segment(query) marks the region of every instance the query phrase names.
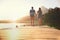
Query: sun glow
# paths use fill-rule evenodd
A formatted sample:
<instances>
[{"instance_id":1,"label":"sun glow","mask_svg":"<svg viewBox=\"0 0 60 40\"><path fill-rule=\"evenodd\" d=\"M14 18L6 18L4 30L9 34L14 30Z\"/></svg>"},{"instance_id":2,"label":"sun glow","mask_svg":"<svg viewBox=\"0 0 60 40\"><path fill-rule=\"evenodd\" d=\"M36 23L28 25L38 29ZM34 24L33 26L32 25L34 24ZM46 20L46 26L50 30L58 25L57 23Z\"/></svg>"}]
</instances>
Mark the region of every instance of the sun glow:
<instances>
[{"instance_id":1,"label":"sun glow","mask_svg":"<svg viewBox=\"0 0 60 40\"><path fill-rule=\"evenodd\" d=\"M23 17L27 15L27 13L21 12L15 12L17 11L10 13L5 13L3 14L2 12L0 19L1 20L10 20L14 21ZM22 10L24 11L23 8Z\"/></svg>"},{"instance_id":2,"label":"sun glow","mask_svg":"<svg viewBox=\"0 0 60 40\"><path fill-rule=\"evenodd\" d=\"M9 40L17 40L17 38L19 34L18 35L18 30L16 29L12 29L10 33L9 34Z\"/></svg>"},{"instance_id":3,"label":"sun glow","mask_svg":"<svg viewBox=\"0 0 60 40\"><path fill-rule=\"evenodd\" d=\"M58 6L59 8L60 4L59 5L60 2L56 1L58 0L52 0L52 3L51 0L46 1L48 0L37 0L39 1L35 0L1 0L0 3L0 20L7 20L5 19L15 20L29 14L29 9L30 11L31 6L33 6L35 10L36 10L43 5L44 6L48 8L55 7L57 7ZM54 4L53 5L53 3L54 3Z\"/></svg>"}]
</instances>

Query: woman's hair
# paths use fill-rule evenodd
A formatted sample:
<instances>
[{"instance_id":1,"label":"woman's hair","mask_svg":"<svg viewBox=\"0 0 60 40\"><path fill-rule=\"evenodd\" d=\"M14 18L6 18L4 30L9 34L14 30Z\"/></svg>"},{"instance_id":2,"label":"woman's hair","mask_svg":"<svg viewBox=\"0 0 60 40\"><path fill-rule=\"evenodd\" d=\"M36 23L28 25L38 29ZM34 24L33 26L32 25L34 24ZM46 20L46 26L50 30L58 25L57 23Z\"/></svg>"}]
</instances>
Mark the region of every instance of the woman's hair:
<instances>
[{"instance_id":1,"label":"woman's hair","mask_svg":"<svg viewBox=\"0 0 60 40\"><path fill-rule=\"evenodd\" d=\"M38 9L41 10L41 8Z\"/></svg>"}]
</instances>

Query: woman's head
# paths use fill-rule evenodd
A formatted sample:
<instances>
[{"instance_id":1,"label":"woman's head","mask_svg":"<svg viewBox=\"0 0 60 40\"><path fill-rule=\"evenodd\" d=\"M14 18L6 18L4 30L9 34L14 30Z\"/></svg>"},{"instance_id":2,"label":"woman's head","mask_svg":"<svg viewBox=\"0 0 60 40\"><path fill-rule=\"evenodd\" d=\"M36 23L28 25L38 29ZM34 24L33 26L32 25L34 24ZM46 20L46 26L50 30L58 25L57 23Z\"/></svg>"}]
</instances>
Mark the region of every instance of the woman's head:
<instances>
[{"instance_id":1,"label":"woman's head","mask_svg":"<svg viewBox=\"0 0 60 40\"><path fill-rule=\"evenodd\" d=\"M41 8L38 9L41 10Z\"/></svg>"}]
</instances>

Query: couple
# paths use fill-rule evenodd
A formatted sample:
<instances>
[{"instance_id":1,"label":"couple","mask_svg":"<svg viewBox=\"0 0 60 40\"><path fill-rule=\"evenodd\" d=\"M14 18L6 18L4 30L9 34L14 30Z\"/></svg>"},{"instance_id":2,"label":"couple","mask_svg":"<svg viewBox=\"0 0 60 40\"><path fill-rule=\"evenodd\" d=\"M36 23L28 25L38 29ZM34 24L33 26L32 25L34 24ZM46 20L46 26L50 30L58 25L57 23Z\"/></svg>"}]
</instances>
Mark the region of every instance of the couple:
<instances>
[{"instance_id":1,"label":"couple","mask_svg":"<svg viewBox=\"0 0 60 40\"><path fill-rule=\"evenodd\" d=\"M37 15L33 7L31 7L30 14L31 21L31 25L34 25L34 18L36 14L38 18L38 21L39 25L42 25L42 11L40 7L38 11L37 10Z\"/></svg>"}]
</instances>

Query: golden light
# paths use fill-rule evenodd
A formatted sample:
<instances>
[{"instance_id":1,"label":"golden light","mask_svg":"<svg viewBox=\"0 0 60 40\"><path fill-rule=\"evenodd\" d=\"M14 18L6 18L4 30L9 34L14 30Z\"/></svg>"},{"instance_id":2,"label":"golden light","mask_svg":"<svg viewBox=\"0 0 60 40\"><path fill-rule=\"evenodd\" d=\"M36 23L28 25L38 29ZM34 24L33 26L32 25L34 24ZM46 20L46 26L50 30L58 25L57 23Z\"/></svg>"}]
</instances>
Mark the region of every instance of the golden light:
<instances>
[{"instance_id":1,"label":"golden light","mask_svg":"<svg viewBox=\"0 0 60 40\"><path fill-rule=\"evenodd\" d=\"M18 29L13 29L11 30L10 31L9 36L9 40L17 40L18 34Z\"/></svg>"}]
</instances>

